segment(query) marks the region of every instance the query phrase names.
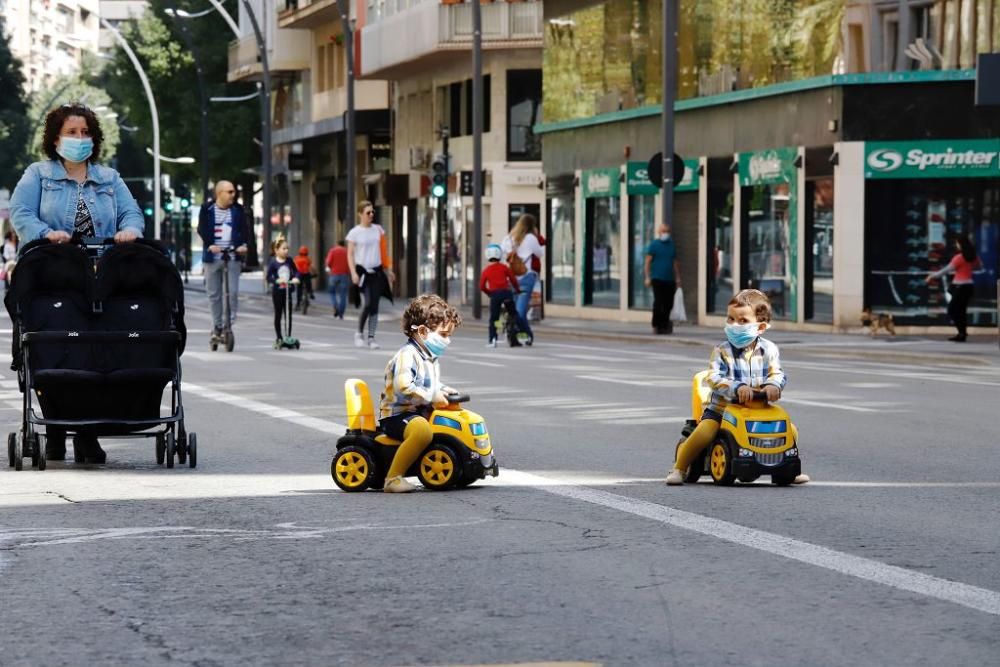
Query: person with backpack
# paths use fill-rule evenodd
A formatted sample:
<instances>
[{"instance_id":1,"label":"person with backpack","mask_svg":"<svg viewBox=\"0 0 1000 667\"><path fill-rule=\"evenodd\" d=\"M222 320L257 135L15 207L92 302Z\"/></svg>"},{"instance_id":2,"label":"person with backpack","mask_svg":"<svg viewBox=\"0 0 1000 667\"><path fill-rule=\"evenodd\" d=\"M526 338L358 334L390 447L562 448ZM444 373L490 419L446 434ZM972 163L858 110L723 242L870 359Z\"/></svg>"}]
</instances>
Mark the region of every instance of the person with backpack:
<instances>
[{"instance_id":1,"label":"person with backpack","mask_svg":"<svg viewBox=\"0 0 1000 667\"><path fill-rule=\"evenodd\" d=\"M526 321L532 293L538 281L539 273L533 266L533 258L537 257L540 261L544 256L544 249L538 238L538 222L532 214L525 214L520 217L508 236L504 238L501 247L510 269L519 282L521 290L516 300L516 309L521 318ZM529 346L533 344L533 335L530 335L526 342Z\"/></svg>"}]
</instances>

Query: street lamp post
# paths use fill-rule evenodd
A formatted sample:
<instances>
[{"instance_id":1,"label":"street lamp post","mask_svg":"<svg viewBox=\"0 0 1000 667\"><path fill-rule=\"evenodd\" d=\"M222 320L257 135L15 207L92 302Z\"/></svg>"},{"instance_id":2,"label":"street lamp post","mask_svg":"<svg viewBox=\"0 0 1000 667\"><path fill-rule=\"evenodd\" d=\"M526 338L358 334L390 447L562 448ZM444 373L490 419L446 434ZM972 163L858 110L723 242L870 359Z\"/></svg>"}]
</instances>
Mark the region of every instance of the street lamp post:
<instances>
[{"instance_id":1,"label":"street lamp post","mask_svg":"<svg viewBox=\"0 0 1000 667\"><path fill-rule=\"evenodd\" d=\"M265 42L252 7L247 0L242 1L251 21L259 55L262 65L263 93L261 101L262 146L263 194L263 207L265 222L265 242L270 245L271 193L271 135L270 100L271 84ZM208 0L224 19L237 40L241 39L242 35L237 24L219 0ZM183 10L176 10L175 14L183 18L197 18L207 14L203 12L191 14ZM262 10L267 0L262 0ZM250 203L252 206L252 194Z\"/></svg>"},{"instance_id":2,"label":"street lamp post","mask_svg":"<svg viewBox=\"0 0 1000 667\"><path fill-rule=\"evenodd\" d=\"M133 65L141 81L146 94L150 109L152 119L153 137L153 152L156 156L160 156L160 137L158 113L155 101L147 76L136 55L122 35L107 19L101 18L100 22L103 27L113 34L118 43L126 53ZM154 239L160 240L160 226L162 215L161 206L160 159L154 157Z\"/></svg>"},{"instance_id":3,"label":"street lamp post","mask_svg":"<svg viewBox=\"0 0 1000 667\"><path fill-rule=\"evenodd\" d=\"M204 73L198 53L198 50L187 28L186 23L182 20L175 8L171 7L168 13L173 19L179 30L187 48L191 53L194 59L199 92L200 112L200 131L201 157L200 164L202 200L207 201L210 196L208 185L209 179L209 139L208 116L208 98L204 78Z\"/></svg>"},{"instance_id":4,"label":"street lamp post","mask_svg":"<svg viewBox=\"0 0 1000 667\"><path fill-rule=\"evenodd\" d=\"M347 193L346 208L348 219L355 215L356 177L356 155L355 140L356 130L354 85L355 77L353 35L353 27L350 17L350 10L347 0L336 0L341 19L342 28L345 38L345 42L347 77L347 109L345 113L345 129L347 184Z\"/></svg>"}]
</instances>

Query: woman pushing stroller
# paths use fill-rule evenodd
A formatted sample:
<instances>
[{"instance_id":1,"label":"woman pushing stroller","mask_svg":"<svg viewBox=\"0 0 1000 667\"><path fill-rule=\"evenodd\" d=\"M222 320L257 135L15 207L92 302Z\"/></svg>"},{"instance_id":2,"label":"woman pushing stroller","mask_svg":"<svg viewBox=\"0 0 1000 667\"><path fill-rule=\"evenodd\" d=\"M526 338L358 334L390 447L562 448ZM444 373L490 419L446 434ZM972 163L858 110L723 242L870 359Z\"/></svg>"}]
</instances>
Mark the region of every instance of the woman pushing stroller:
<instances>
[{"instance_id":1,"label":"woman pushing stroller","mask_svg":"<svg viewBox=\"0 0 1000 667\"><path fill-rule=\"evenodd\" d=\"M104 238L113 237L116 243L128 243L143 235L144 221L139 207L118 173L114 169L98 164L104 135L95 113L83 104L73 103L54 108L46 117L41 148L49 159L34 163L26 169L11 198L11 220L22 243L44 238L56 244L68 243L74 236ZM95 436L81 433L74 436L74 445L88 463L105 463L106 457ZM49 427L46 434L46 459L65 460L65 429Z\"/></svg>"}]
</instances>

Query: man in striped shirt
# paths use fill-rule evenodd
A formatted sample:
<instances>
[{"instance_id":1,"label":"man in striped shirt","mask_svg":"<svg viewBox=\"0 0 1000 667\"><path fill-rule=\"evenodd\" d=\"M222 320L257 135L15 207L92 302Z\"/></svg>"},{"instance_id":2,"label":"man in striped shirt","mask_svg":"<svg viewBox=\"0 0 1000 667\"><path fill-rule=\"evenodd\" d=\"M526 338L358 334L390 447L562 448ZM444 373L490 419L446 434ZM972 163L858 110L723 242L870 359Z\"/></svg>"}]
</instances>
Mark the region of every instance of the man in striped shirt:
<instances>
[{"instance_id":1,"label":"man in striped shirt","mask_svg":"<svg viewBox=\"0 0 1000 667\"><path fill-rule=\"evenodd\" d=\"M710 363L710 373L707 381L714 388L697 427L678 449L676 462L665 480L668 485L682 485L687 470L698 455L716 439L726 407L732 402L745 403L750 401L755 390L765 392L768 401L778 401L787 381L781 366L777 344L760 337L768 327L771 317L771 307L767 296L758 290L746 289L734 296L728 305L725 331L727 340L713 350ZM800 475L794 480L798 485L809 481L808 475Z\"/></svg>"},{"instance_id":2,"label":"man in striped shirt","mask_svg":"<svg viewBox=\"0 0 1000 667\"><path fill-rule=\"evenodd\" d=\"M227 250L236 252L228 263L230 326L236 318L241 261L247 250L244 212L242 206L235 202L236 190L230 181L219 181L215 188L215 199L207 201L202 205L199 216L198 232L203 244L203 273L205 278L206 292L210 303L213 322L213 337L220 337L223 326L223 305L222 301L223 269L222 252Z\"/></svg>"}]
</instances>

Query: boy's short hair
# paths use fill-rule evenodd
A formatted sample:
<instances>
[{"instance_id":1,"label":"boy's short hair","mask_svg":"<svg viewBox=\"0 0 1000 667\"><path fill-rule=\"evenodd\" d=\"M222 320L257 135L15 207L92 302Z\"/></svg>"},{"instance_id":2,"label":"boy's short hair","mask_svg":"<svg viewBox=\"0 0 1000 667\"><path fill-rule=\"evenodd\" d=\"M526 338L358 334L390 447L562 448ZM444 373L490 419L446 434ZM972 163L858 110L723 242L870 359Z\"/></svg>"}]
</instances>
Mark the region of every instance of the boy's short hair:
<instances>
[{"instance_id":1,"label":"boy's short hair","mask_svg":"<svg viewBox=\"0 0 1000 667\"><path fill-rule=\"evenodd\" d=\"M423 294L413 299L404 312L401 319L401 329L407 336L412 337L416 328L422 325L432 330L443 324L452 323L456 326L460 325L462 321L461 316L457 310L436 294Z\"/></svg>"},{"instance_id":2,"label":"boy's short hair","mask_svg":"<svg viewBox=\"0 0 1000 667\"><path fill-rule=\"evenodd\" d=\"M771 305L767 296L762 292L756 289L744 289L731 298L728 306L747 306L751 307L758 322L771 322Z\"/></svg>"}]
</instances>

